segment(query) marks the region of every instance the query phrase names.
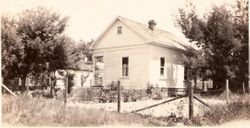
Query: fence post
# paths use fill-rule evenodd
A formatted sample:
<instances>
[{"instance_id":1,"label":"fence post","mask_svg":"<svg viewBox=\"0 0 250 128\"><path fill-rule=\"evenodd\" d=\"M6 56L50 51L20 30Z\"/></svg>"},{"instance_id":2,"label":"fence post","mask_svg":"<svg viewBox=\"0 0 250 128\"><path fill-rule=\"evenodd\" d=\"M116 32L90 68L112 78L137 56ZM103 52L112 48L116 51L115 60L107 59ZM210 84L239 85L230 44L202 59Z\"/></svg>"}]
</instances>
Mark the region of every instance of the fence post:
<instances>
[{"instance_id":1,"label":"fence post","mask_svg":"<svg viewBox=\"0 0 250 128\"><path fill-rule=\"evenodd\" d=\"M26 91L29 92L29 86L30 82L29 84L30 80L29 82L29 76L27 76L26 79Z\"/></svg>"},{"instance_id":2,"label":"fence post","mask_svg":"<svg viewBox=\"0 0 250 128\"><path fill-rule=\"evenodd\" d=\"M20 88L22 86L22 82L20 77L18 77L18 87Z\"/></svg>"},{"instance_id":3,"label":"fence post","mask_svg":"<svg viewBox=\"0 0 250 128\"><path fill-rule=\"evenodd\" d=\"M243 89L243 94L245 94L246 93L245 86L244 82L242 83Z\"/></svg>"},{"instance_id":4,"label":"fence post","mask_svg":"<svg viewBox=\"0 0 250 128\"><path fill-rule=\"evenodd\" d=\"M65 82L64 85L65 83L65 87L64 100L65 105L67 101L68 85L68 76L66 74L65 78Z\"/></svg>"},{"instance_id":5,"label":"fence post","mask_svg":"<svg viewBox=\"0 0 250 128\"><path fill-rule=\"evenodd\" d=\"M120 85L120 81L118 81L117 86L118 102L117 103L117 110L120 114L121 106L121 99L120 95L121 97Z\"/></svg>"},{"instance_id":6,"label":"fence post","mask_svg":"<svg viewBox=\"0 0 250 128\"><path fill-rule=\"evenodd\" d=\"M83 87L83 75L81 75L81 87Z\"/></svg>"},{"instance_id":7,"label":"fence post","mask_svg":"<svg viewBox=\"0 0 250 128\"><path fill-rule=\"evenodd\" d=\"M1 84L3 87L4 82L3 81L4 79L1 75ZM0 88L0 92L2 92L1 94L3 94L2 89L2 87ZM0 95L2 96L4 95Z\"/></svg>"},{"instance_id":8,"label":"fence post","mask_svg":"<svg viewBox=\"0 0 250 128\"><path fill-rule=\"evenodd\" d=\"M202 79L202 91L206 90L205 89L204 85L205 87L204 83L205 85L204 80L204 79Z\"/></svg>"},{"instance_id":9,"label":"fence post","mask_svg":"<svg viewBox=\"0 0 250 128\"><path fill-rule=\"evenodd\" d=\"M189 99L189 119L193 119L193 89L192 85L188 80L187 82L189 90L189 95L188 93Z\"/></svg>"},{"instance_id":10,"label":"fence post","mask_svg":"<svg viewBox=\"0 0 250 128\"><path fill-rule=\"evenodd\" d=\"M229 102L229 80L227 78L226 83L226 101L228 105Z\"/></svg>"}]
</instances>

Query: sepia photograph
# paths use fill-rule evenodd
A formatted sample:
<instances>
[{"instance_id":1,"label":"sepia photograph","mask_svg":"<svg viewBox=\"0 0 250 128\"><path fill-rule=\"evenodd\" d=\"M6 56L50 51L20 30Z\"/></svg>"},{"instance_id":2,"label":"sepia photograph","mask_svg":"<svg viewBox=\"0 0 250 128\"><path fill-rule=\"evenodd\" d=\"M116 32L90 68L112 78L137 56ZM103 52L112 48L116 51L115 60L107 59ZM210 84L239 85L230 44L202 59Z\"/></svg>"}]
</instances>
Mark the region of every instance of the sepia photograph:
<instances>
[{"instance_id":1,"label":"sepia photograph","mask_svg":"<svg viewBox=\"0 0 250 128\"><path fill-rule=\"evenodd\" d=\"M1 32L1 91L1 127L238 127L245 128L250 127L250 102L249 49L249 0L243 0L0 0Z\"/></svg>"}]
</instances>

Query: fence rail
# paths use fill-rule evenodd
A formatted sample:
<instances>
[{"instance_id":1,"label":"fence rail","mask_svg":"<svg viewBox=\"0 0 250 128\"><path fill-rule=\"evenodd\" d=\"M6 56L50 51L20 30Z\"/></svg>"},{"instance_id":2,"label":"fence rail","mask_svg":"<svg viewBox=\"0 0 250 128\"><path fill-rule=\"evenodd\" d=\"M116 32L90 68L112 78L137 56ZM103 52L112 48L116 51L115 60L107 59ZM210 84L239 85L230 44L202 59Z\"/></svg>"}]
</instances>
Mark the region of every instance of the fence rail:
<instances>
[{"instance_id":1,"label":"fence rail","mask_svg":"<svg viewBox=\"0 0 250 128\"><path fill-rule=\"evenodd\" d=\"M188 97L189 101L189 119L192 119L193 117L194 110L194 106L193 101L194 99L198 101L204 105L210 108L211 108L210 106L196 96L194 94L194 89L191 83L189 82L185 83L187 84L187 88L167 88L167 91L171 93L177 94L177 95L179 94L175 92L181 92L181 96L176 97L169 100L164 101L159 103L142 108L131 112L129 113L134 113L142 111L148 109L164 104L181 98ZM118 88L116 89L118 89L117 94L118 95L117 110L119 113L121 110L121 101L120 97L121 89L120 91L121 84L119 80L117 83Z\"/></svg>"},{"instance_id":2,"label":"fence rail","mask_svg":"<svg viewBox=\"0 0 250 128\"><path fill-rule=\"evenodd\" d=\"M167 88L168 94L168 96L178 96L183 95L181 96L186 95L187 95L187 88Z\"/></svg>"},{"instance_id":3,"label":"fence rail","mask_svg":"<svg viewBox=\"0 0 250 128\"><path fill-rule=\"evenodd\" d=\"M156 104L146 107L144 107L144 108L133 111L130 113L134 113L144 110L158 106L172 101L185 97L187 96L181 96L168 100L164 101L160 103Z\"/></svg>"},{"instance_id":4,"label":"fence rail","mask_svg":"<svg viewBox=\"0 0 250 128\"><path fill-rule=\"evenodd\" d=\"M2 83L2 87L5 89L11 94L16 97L16 94L9 89L8 87L3 84Z\"/></svg>"}]
</instances>

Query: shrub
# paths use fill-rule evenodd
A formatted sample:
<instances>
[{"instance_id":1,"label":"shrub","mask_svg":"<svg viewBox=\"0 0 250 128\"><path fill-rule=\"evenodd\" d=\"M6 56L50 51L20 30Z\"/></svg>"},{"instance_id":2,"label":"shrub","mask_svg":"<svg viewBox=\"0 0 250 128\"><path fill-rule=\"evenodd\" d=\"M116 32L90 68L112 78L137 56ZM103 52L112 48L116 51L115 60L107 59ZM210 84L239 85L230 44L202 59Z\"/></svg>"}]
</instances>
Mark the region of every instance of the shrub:
<instances>
[{"instance_id":1,"label":"shrub","mask_svg":"<svg viewBox=\"0 0 250 128\"><path fill-rule=\"evenodd\" d=\"M130 89L124 89L123 91L122 89L122 94L121 94L123 98L123 101L126 102L135 102L139 100L143 100L147 98L148 98L146 91L147 90L142 90L136 89L138 90Z\"/></svg>"},{"instance_id":2,"label":"shrub","mask_svg":"<svg viewBox=\"0 0 250 128\"><path fill-rule=\"evenodd\" d=\"M101 89L95 88L79 88L76 90L80 90L76 93L78 93L79 100L82 101L93 101L98 102L99 98L100 96L101 98Z\"/></svg>"},{"instance_id":3,"label":"shrub","mask_svg":"<svg viewBox=\"0 0 250 128\"><path fill-rule=\"evenodd\" d=\"M80 101L93 101L101 103L113 102L117 102L117 88L116 84L110 84L108 87L104 88L84 88L86 89L81 88L77 88L76 91L73 92L76 97L80 97ZM121 88L121 100L125 102L134 102L147 99L152 98L156 100L160 100L163 99L163 95L165 94L166 96L167 92L159 88L158 89L154 89L153 88L151 96L150 94L149 96L147 90L141 89L125 89ZM79 96L76 95L79 94Z\"/></svg>"},{"instance_id":4,"label":"shrub","mask_svg":"<svg viewBox=\"0 0 250 128\"><path fill-rule=\"evenodd\" d=\"M149 84L147 86L147 90L146 91L147 95L151 95L152 93L153 85Z\"/></svg>"},{"instance_id":5,"label":"shrub","mask_svg":"<svg viewBox=\"0 0 250 128\"><path fill-rule=\"evenodd\" d=\"M152 98L155 100L162 100L163 98L161 94L157 92L155 93L154 94Z\"/></svg>"},{"instance_id":6,"label":"shrub","mask_svg":"<svg viewBox=\"0 0 250 128\"><path fill-rule=\"evenodd\" d=\"M117 102L118 95L116 90L109 88L104 89L100 88L88 88L86 89L78 88L77 91L74 91L75 95L74 93L75 97L72 99L79 97L79 100L82 101L93 101L101 103L105 103L109 102L109 103L113 102ZM143 100L147 98L147 95L145 90L141 90L125 89L121 89L121 100L125 102L135 102L139 100ZM78 94L80 95L77 95Z\"/></svg>"},{"instance_id":7,"label":"shrub","mask_svg":"<svg viewBox=\"0 0 250 128\"><path fill-rule=\"evenodd\" d=\"M103 103L110 102L117 102L117 91L114 91L110 89L103 89L101 93L101 97L99 98L99 102Z\"/></svg>"}]
</instances>

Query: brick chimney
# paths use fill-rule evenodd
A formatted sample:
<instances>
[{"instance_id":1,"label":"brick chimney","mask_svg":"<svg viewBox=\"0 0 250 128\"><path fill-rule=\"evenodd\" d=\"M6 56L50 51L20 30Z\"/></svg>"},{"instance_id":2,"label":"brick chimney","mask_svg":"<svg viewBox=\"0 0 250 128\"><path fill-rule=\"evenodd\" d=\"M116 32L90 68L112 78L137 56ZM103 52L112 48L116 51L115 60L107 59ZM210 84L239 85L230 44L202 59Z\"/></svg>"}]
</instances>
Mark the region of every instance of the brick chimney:
<instances>
[{"instance_id":1,"label":"brick chimney","mask_svg":"<svg viewBox=\"0 0 250 128\"><path fill-rule=\"evenodd\" d=\"M149 29L151 29L153 31L154 31L156 24L157 23L153 20L150 20L148 23L149 27L148 25Z\"/></svg>"}]
</instances>

